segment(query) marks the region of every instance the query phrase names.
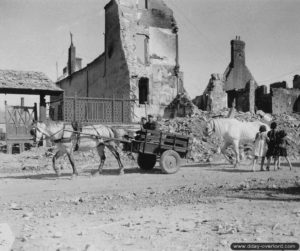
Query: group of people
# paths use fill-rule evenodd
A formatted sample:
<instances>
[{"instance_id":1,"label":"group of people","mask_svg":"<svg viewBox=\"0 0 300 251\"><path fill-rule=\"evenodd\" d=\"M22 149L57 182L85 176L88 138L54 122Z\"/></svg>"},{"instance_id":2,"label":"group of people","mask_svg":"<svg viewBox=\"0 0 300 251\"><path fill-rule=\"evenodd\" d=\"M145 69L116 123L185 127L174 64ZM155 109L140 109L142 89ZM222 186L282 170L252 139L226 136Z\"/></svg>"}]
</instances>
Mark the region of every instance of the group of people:
<instances>
[{"instance_id":1,"label":"group of people","mask_svg":"<svg viewBox=\"0 0 300 251\"><path fill-rule=\"evenodd\" d=\"M260 156L261 158L261 171L264 171L264 162L267 157L267 163L266 170L270 172L270 168L271 158L275 159L274 160L274 170L280 169L280 157L285 157L288 163L291 171L292 166L287 153L287 147L289 143L287 139L287 133L283 130L277 130L277 126L276 122L272 122L270 126L271 129L268 133L265 125L261 125L255 139L254 144L254 158L252 168L255 172L255 166L257 161Z\"/></svg>"},{"instance_id":2,"label":"group of people","mask_svg":"<svg viewBox=\"0 0 300 251\"><path fill-rule=\"evenodd\" d=\"M158 128L157 123L154 119L153 115L149 114L148 117L148 122L146 118L147 117L142 117L141 120L141 129L150 130L157 130Z\"/></svg>"}]
</instances>

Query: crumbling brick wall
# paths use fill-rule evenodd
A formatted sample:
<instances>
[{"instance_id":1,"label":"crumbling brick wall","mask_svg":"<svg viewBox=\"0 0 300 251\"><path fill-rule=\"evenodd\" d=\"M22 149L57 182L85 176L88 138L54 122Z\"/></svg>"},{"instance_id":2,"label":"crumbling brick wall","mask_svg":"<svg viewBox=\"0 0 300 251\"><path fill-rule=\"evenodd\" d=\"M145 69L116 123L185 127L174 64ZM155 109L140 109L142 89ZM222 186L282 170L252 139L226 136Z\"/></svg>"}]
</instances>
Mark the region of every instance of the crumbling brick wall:
<instances>
[{"instance_id":1,"label":"crumbling brick wall","mask_svg":"<svg viewBox=\"0 0 300 251\"><path fill-rule=\"evenodd\" d=\"M293 88L294 88L297 89L295 88L300 89L300 75L295 75L293 79Z\"/></svg>"},{"instance_id":2,"label":"crumbling brick wall","mask_svg":"<svg viewBox=\"0 0 300 251\"><path fill-rule=\"evenodd\" d=\"M281 81L283 82L277 82L270 84L270 94L273 95L273 89L278 88L282 88L286 89L287 88L287 84L286 81Z\"/></svg>"},{"instance_id":3,"label":"crumbling brick wall","mask_svg":"<svg viewBox=\"0 0 300 251\"><path fill-rule=\"evenodd\" d=\"M300 95L300 90L298 89L289 89L279 88L275 88L273 89L272 102L272 113L275 114L287 113L298 112L300 111L300 103L299 99Z\"/></svg>"},{"instance_id":4,"label":"crumbling brick wall","mask_svg":"<svg viewBox=\"0 0 300 251\"><path fill-rule=\"evenodd\" d=\"M249 112L254 113L255 109L255 95L256 85L255 81L251 80L246 84L246 85L244 89L233 90L227 91L228 97L228 107L233 107L231 106L235 105L236 110L246 112L251 111Z\"/></svg>"},{"instance_id":5,"label":"crumbling brick wall","mask_svg":"<svg viewBox=\"0 0 300 251\"><path fill-rule=\"evenodd\" d=\"M254 110L261 110L267 113L271 113L272 111L272 98L271 94L267 92L267 86L263 85L258 87L257 88L255 91L255 103L256 109Z\"/></svg>"},{"instance_id":6,"label":"crumbling brick wall","mask_svg":"<svg viewBox=\"0 0 300 251\"><path fill-rule=\"evenodd\" d=\"M227 108L227 94L224 89L224 76L221 74L212 74L208 84L202 95L195 97L192 102L200 109L202 110L213 111L218 111L224 108Z\"/></svg>"},{"instance_id":7,"label":"crumbling brick wall","mask_svg":"<svg viewBox=\"0 0 300 251\"><path fill-rule=\"evenodd\" d=\"M227 107L227 95L224 89L224 78L222 74L212 74L207 87L203 94L204 103L203 105L205 110L215 112Z\"/></svg>"},{"instance_id":8,"label":"crumbling brick wall","mask_svg":"<svg viewBox=\"0 0 300 251\"><path fill-rule=\"evenodd\" d=\"M171 9L167 7L162 0L154 0L148 1L148 9L136 9L136 1L130 0L120 0L115 2L119 8L119 17L121 26L120 33L122 44L127 62L129 71L130 85L130 97L137 100L136 104L133 108L135 117L140 117L145 115L145 113L151 113L157 115L164 116L165 109L175 98L177 94L184 91L183 84L183 74L178 71L178 59L177 26ZM140 83L140 79L148 79L148 97L147 102L141 103L139 99ZM145 48L139 49L142 45L137 41L141 40L141 35L144 39L144 44ZM145 55L141 55L141 50Z\"/></svg>"}]
</instances>

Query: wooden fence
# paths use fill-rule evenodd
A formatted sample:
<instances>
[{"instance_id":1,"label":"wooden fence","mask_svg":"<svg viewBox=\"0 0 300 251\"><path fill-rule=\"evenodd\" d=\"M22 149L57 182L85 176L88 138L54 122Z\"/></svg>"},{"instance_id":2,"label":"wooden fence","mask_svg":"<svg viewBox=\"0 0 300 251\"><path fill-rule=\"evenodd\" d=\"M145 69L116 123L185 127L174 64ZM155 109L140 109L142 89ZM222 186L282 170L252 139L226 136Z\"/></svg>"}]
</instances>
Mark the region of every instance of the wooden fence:
<instances>
[{"instance_id":1,"label":"wooden fence","mask_svg":"<svg viewBox=\"0 0 300 251\"><path fill-rule=\"evenodd\" d=\"M50 115L51 119L56 120L62 120L66 122L70 122L74 121L83 122L88 124L101 123L131 123L131 106L134 100L113 98L101 98L79 97L75 95L74 97L68 97L66 96L62 97L56 101L53 99L50 104Z\"/></svg>"}]
</instances>

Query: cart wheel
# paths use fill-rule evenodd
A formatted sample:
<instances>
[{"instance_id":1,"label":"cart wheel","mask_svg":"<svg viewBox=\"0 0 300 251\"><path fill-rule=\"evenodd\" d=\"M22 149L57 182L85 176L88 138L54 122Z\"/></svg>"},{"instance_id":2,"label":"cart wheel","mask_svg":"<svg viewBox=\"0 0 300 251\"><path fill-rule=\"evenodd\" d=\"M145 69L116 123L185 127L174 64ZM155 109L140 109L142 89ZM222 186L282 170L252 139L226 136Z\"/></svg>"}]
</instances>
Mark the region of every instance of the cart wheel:
<instances>
[{"instance_id":1,"label":"cart wheel","mask_svg":"<svg viewBox=\"0 0 300 251\"><path fill-rule=\"evenodd\" d=\"M181 159L178 153L172 150L168 150L164 152L163 153L160 159L160 165L163 173L170 174L176 173L179 170L181 162Z\"/></svg>"},{"instance_id":2,"label":"cart wheel","mask_svg":"<svg viewBox=\"0 0 300 251\"><path fill-rule=\"evenodd\" d=\"M154 167L156 163L156 155L148 154L139 153L138 157L137 162L139 166L142 170L152 170Z\"/></svg>"}]
</instances>

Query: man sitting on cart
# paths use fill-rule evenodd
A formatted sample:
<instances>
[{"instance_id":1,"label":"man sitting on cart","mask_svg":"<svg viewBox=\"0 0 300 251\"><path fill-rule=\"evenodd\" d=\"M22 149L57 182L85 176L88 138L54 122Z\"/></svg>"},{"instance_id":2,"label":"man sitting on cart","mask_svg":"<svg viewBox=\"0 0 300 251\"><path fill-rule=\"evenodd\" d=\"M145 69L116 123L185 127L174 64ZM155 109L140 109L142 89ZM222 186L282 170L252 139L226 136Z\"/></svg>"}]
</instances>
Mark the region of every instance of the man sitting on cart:
<instances>
[{"instance_id":1,"label":"man sitting on cart","mask_svg":"<svg viewBox=\"0 0 300 251\"><path fill-rule=\"evenodd\" d=\"M158 127L157 123L158 122L154 121L153 115L149 114L148 117L148 121L143 127L144 129L149 130L156 130Z\"/></svg>"},{"instance_id":2,"label":"man sitting on cart","mask_svg":"<svg viewBox=\"0 0 300 251\"><path fill-rule=\"evenodd\" d=\"M156 130L158 127L156 121L154 121L153 116L154 115L148 115L148 122L147 119L144 117L142 117L141 120L140 125L141 123L141 129L137 131L136 132L135 140L140 140L141 138L141 134L143 131L144 130Z\"/></svg>"}]
</instances>

